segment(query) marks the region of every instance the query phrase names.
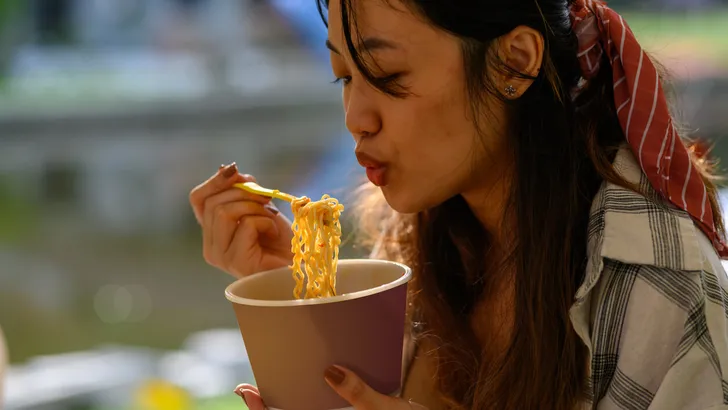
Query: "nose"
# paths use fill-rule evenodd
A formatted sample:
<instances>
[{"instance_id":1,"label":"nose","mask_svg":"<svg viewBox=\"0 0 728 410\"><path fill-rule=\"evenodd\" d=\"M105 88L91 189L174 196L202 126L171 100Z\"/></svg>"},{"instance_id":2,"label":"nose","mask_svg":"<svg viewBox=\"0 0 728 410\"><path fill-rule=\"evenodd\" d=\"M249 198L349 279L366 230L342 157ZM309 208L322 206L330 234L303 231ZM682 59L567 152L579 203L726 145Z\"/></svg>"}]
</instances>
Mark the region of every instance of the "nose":
<instances>
[{"instance_id":1,"label":"nose","mask_svg":"<svg viewBox=\"0 0 728 410\"><path fill-rule=\"evenodd\" d=\"M382 121L375 100L375 96L370 94L374 91L368 86L356 86L354 85L344 92L345 125L354 138L356 143L359 143L362 138L376 135L381 130Z\"/></svg>"}]
</instances>

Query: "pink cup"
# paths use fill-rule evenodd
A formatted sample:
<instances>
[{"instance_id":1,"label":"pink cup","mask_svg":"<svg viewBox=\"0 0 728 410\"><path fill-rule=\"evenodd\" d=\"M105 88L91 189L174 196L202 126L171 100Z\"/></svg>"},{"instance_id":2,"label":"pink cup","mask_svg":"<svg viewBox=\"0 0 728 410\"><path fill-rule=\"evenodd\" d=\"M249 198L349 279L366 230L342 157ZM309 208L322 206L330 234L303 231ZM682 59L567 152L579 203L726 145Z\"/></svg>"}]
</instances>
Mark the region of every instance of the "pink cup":
<instances>
[{"instance_id":1,"label":"pink cup","mask_svg":"<svg viewBox=\"0 0 728 410\"><path fill-rule=\"evenodd\" d=\"M297 410L327 410L348 408L349 404L339 397L325 382L323 377L325 369L332 364L342 365L354 371L375 390L385 394L395 394L400 390L403 341L404 337L407 284L412 276L411 269L396 262L368 260L339 260L337 276L337 296L319 299L293 299L294 282L289 267L258 273L234 282L225 290L226 298L232 302L257 385L266 404L270 409Z\"/></svg>"}]
</instances>

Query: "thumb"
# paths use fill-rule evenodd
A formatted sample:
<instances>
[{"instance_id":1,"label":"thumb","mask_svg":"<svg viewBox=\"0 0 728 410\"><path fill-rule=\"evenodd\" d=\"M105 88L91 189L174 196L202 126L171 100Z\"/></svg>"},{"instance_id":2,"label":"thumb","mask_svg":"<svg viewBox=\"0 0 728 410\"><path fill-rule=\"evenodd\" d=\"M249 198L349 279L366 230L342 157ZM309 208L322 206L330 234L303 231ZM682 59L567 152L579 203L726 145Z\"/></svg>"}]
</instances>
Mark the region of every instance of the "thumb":
<instances>
[{"instance_id":1,"label":"thumb","mask_svg":"<svg viewBox=\"0 0 728 410\"><path fill-rule=\"evenodd\" d=\"M343 398L357 409L362 410L386 409L391 408L397 401L392 398L378 393L369 386L354 373L346 369L339 366L330 366L325 373L325 380L337 394Z\"/></svg>"},{"instance_id":2,"label":"thumb","mask_svg":"<svg viewBox=\"0 0 728 410\"><path fill-rule=\"evenodd\" d=\"M249 410L263 410L267 409L260 396L259 390L256 387L249 384L241 384L236 387L235 393L242 398Z\"/></svg>"}]
</instances>

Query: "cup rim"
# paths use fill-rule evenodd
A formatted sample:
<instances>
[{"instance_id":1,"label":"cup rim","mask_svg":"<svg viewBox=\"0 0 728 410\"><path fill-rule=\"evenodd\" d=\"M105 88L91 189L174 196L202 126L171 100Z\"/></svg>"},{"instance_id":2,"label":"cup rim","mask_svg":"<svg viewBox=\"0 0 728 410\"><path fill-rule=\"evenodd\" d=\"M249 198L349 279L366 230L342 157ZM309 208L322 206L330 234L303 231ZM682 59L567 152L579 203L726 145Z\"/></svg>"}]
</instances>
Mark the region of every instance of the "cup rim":
<instances>
[{"instance_id":1,"label":"cup rim","mask_svg":"<svg viewBox=\"0 0 728 410\"><path fill-rule=\"evenodd\" d=\"M373 288L331 297L306 299L276 300L261 300L241 297L232 293L232 288L252 279L254 276L268 274L283 269L291 269L288 267L283 267L253 274L249 276L237 280L225 288L225 296L229 301L234 303L248 306L271 307L285 307L319 305L340 302L362 298L386 291L397 287L410 281L412 277L412 272L411 268L403 264L391 261L372 259L343 259L338 262L338 266L345 265L361 264L378 265L386 264L396 266L400 268L404 271L403 275L395 280Z\"/></svg>"}]
</instances>

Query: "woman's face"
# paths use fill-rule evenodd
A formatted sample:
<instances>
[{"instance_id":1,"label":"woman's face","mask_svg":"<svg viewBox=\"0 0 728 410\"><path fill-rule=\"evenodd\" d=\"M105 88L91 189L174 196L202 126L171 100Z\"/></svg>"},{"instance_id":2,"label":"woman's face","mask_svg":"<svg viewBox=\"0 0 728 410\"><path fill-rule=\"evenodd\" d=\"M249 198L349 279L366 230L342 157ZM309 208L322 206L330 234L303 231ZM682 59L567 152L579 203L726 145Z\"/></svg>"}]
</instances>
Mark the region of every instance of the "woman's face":
<instances>
[{"instance_id":1,"label":"woman's face","mask_svg":"<svg viewBox=\"0 0 728 410\"><path fill-rule=\"evenodd\" d=\"M353 30L354 44L362 44L362 59L372 58L381 71L372 73L378 76L396 76L411 95L401 98L394 98L379 91L368 84L357 70L347 51L340 13L340 0L330 0L328 40L334 76L341 80L346 123L356 142L357 156L373 182L380 186L389 205L399 213L414 213L433 207L458 194L487 191L499 177L504 163L502 129L503 108L497 99L486 102L487 116L480 117L481 133L477 133L467 92L460 42L457 38L428 24L422 17L415 15L398 0L358 0L354 2L359 33Z\"/></svg>"}]
</instances>

